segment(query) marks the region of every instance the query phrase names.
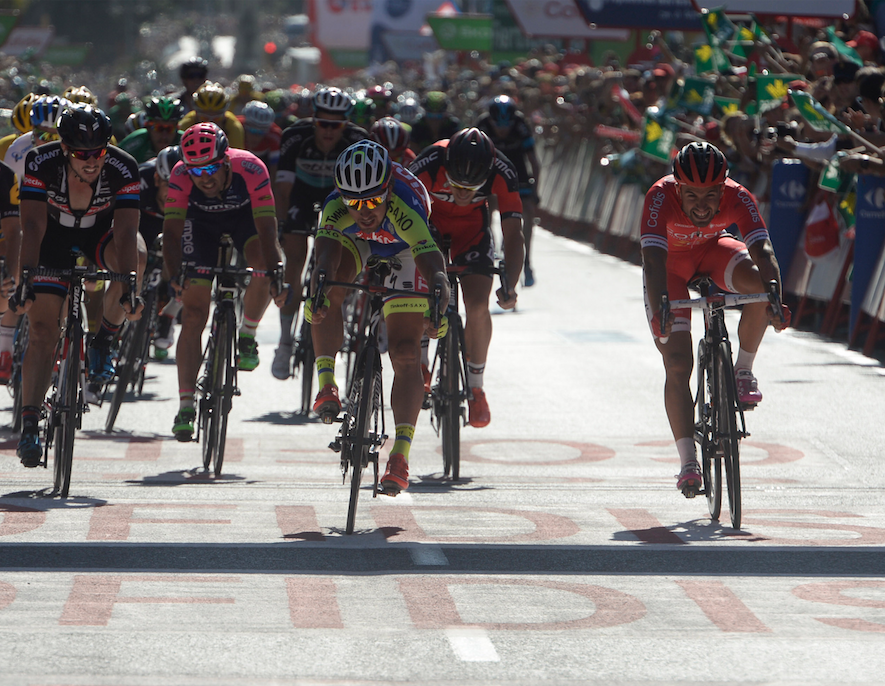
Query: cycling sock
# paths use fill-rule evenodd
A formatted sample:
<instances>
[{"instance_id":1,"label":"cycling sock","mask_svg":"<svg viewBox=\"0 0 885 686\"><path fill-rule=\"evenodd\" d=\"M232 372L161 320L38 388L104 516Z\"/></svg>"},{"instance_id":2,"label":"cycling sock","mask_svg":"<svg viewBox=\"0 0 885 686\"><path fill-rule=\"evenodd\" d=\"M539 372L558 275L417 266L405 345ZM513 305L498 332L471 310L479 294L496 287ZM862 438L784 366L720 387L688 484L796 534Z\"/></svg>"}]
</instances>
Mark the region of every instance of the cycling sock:
<instances>
[{"instance_id":1,"label":"cycling sock","mask_svg":"<svg viewBox=\"0 0 885 686\"><path fill-rule=\"evenodd\" d=\"M10 353L13 351L14 341L14 336L16 327L9 327L0 325L0 353Z\"/></svg>"},{"instance_id":2,"label":"cycling sock","mask_svg":"<svg viewBox=\"0 0 885 686\"><path fill-rule=\"evenodd\" d=\"M336 385L335 376L335 358L327 356L320 356L316 358L316 366L318 378L318 384L321 389L329 384Z\"/></svg>"},{"instance_id":3,"label":"cycling sock","mask_svg":"<svg viewBox=\"0 0 885 686\"><path fill-rule=\"evenodd\" d=\"M756 353L751 353L739 347L737 358L734 365L735 370L752 370L752 368Z\"/></svg>"},{"instance_id":4,"label":"cycling sock","mask_svg":"<svg viewBox=\"0 0 885 686\"><path fill-rule=\"evenodd\" d=\"M112 346L114 341L123 324L114 324L103 318L102 319L100 327L93 339L92 346L107 350Z\"/></svg>"},{"instance_id":5,"label":"cycling sock","mask_svg":"<svg viewBox=\"0 0 885 686\"><path fill-rule=\"evenodd\" d=\"M468 361L467 366L468 388L483 388L483 376L485 364L475 364Z\"/></svg>"},{"instance_id":6,"label":"cycling sock","mask_svg":"<svg viewBox=\"0 0 885 686\"><path fill-rule=\"evenodd\" d=\"M255 336L260 320L254 320L250 319L244 315L242 325L239 332L240 336L255 338Z\"/></svg>"},{"instance_id":7,"label":"cycling sock","mask_svg":"<svg viewBox=\"0 0 885 686\"><path fill-rule=\"evenodd\" d=\"M395 428L395 440L390 454L401 454L408 463L411 443L415 430L415 426L410 424L397 424Z\"/></svg>"},{"instance_id":8,"label":"cycling sock","mask_svg":"<svg viewBox=\"0 0 885 686\"><path fill-rule=\"evenodd\" d=\"M293 324L295 316L291 314L283 314L281 311L280 316L281 331L280 342L281 346L287 344L291 345L294 341L293 330Z\"/></svg>"},{"instance_id":9,"label":"cycling sock","mask_svg":"<svg viewBox=\"0 0 885 686\"><path fill-rule=\"evenodd\" d=\"M179 410L183 409L187 407L192 408L195 406L195 389L179 389L179 404L180 402Z\"/></svg>"},{"instance_id":10,"label":"cycling sock","mask_svg":"<svg viewBox=\"0 0 885 686\"><path fill-rule=\"evenodd\" d=\"M421 363L423 366L430 367L429 354L429 337L425 335L422 337L421 344Z\"/></svg>"},{"instance_id":11,"label":"cycling sock","mask_svg":"<svg viewBox=\"0 0 885 686\"><path fill-rule=\"evenodd\" d=\"M693 438L689 437L676 440L676 447L680 457L681 467L693 462L697 462L696 445Z\"/></svg>"},{"instance_id":12,"label":"cycling sock","mask_svg":"<svg viewBox=\"0 0 885 686\"><path fill-rule=\"evenodd\" d=\"M23 406L21 410L22 428L22 433L33 433L37 432L40 418L40 408L35 406Z\"/></svg>"}]
</instances>

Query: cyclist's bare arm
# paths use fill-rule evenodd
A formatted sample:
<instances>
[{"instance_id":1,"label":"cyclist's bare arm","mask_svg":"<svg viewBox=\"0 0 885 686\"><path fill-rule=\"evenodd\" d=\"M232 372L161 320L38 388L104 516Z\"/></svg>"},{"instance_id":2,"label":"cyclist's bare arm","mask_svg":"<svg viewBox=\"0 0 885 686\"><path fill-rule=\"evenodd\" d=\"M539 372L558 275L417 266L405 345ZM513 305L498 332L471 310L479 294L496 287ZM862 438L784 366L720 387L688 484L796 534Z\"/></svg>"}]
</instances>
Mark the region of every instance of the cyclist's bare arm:
<instances>
[{"instance_id":1,"label":"cyclist's bare arm","mask_svg":"<svg viewBox=\"0 0 885 686\"><path fill-rule=\"evenodd\" d=\"M164 263L169 272L172 277L172 282L179 296L184 284L177 284L177 280L181 265L182 260L181 241L185 222L184 219L172 218L168 218L164 220L163 229L163 255Z\"/></svg>"},{"instance_id":2,"label":"cyclist's bare arm","mask_svg":"<svg viewBox=\"0 0 885 686\"><path fill-rule=\"evenodd\" d=\"M20 206L22 234L19 265L26 267L36 267L39 262L40 248L47 229L47 208L46 203L33 200L22 200ZM32 301L25 298L14 310L14 314L21 314L26 312L31 308Z\"/></svg>"},{"instance_id":3,"label":"cyclist's bare arm","mask_svg":"<svg viewBox=\"0 0 885 686\"><path fill-rule=\"evenodd\" d=\"M19 257L21 245L21 225L19 217L8 217L0 220L0 228L4 239L3 243L5 247L6 271L9 279L18 283L19 279Z\"/></svg>"},{"instance_id":4,"label":"cyclist's bare arm","mask_svg":"<svg viewBox=\"0 0 885 686\"><path fill-rule=\"evenodd\" d=\"M667 259L668 253L664 248L648 246L642 248L641 252L645 285L648 301L653 309L658 307L662 296L667 290ZM662 335L669 335L674 317L671 312L667 321L663 323Z\"/></svg>"},{"instance_id":5,"label":"cyclist's bare arm","mask_svg":"<svg viewBox=\"0 0 885 686\"><path fill-rule=\"evenodd\" d=\"M752 260L759 270L761 282L766 285L771 281L776 281L778 285L778 295L782 298L782 284L780 271L771 242L767 239L753 243L747 248ZM772 326L778 331L785 329L789 323L789 318L786 312L775 313L770 306L767 312Z\"/></svg>"},{"instance_id":6,"label":"cyclist's bare arm","mask_svg":"<svg viewBox=\"0 0 885 686\"><path fill-rule=\"evenodd\" d=\"M318 272L323 271L328 275L337 275L343 252L343 244L338 240L319 234L315 240L315 247L316 267L312 275L311 292L316 293L316 279ZM312 313L311 323L320 323L325 317L329 308L323 303L315 303L315 309Z\"/></svg>"},{"instance_id":7,"label":"cyclist's bare arm","mask_svg":"<svg viewBox=\"0 0 885 686\"><path fill-rule=\"evenodd\" d=\"M511 286L508 300L501 301L502 293L498 290L499 305L504 309L511 309L515 306L517 298L515 290L512 286L518 283L525 260L525 247L521 217L509 217L501 220L504 248L504 257L506 264L508 282Z\"/></svg>"},{"instance_id":8,"label":"cyclist's bare arm","mask_svg":"<svg viewBox=\"0 0 885 686\"><path fill-rule=\"evenodd\" d=\"M443 314L448 306L450 287L448 277L446 273L446 267L445 260L441 252L437 250L420 254L414 258L416 266L429 285L431 293L437 285L441 288L441 303L440 301L441 314Z\"/></svg>"},{"instance_id":9,"label":"cyclist's bare arm","mask_svg":"<svg viewBox=\"0 0 885 686\"><path fill-rule=\"evenodd\" d=\"M290 204L290 194L293 186L292 182L277 180L274 184L274 192L276 211L276 216L281 226L286 220Z\"/></svg>"}]
</instances>

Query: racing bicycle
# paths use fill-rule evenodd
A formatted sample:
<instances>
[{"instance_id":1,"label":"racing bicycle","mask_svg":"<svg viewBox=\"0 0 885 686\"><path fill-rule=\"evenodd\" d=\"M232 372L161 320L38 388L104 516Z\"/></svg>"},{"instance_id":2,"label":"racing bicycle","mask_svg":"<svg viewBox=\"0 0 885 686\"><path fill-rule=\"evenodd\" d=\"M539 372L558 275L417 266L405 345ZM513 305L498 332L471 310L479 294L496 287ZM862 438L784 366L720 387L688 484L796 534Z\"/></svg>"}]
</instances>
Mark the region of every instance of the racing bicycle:
<instances>
[{"instance_id":1,"label":"racing bicycle","mask_svg":"<svg viewBox=\"0 0 885 686\"><path fill-rule=\"evenodd\" d=\"M695 398L696 421L694 438L700 449L704 489L700 491L690 485L682 492L688 497L705 494L711 519L719 520L722 501L722 473L724 468L731 524L736 529L740 529L741 519L740 441L750 435L746 428L744 410L753 408L741 406L737 394L731 346L725 322L725 310L746 304L768 302L776 313L781 313L781 303L777 281L768 282L768 293L746 294L717 293L710 277L702 277L694 282L693 287L700 291L701 297L693 299L670 301L665 293L662 297L661 321L666 321L671 309L690 308L703 310L705 330L703 338L698 342L697 365L697 392Z\"/></svg>"}]
</instances>

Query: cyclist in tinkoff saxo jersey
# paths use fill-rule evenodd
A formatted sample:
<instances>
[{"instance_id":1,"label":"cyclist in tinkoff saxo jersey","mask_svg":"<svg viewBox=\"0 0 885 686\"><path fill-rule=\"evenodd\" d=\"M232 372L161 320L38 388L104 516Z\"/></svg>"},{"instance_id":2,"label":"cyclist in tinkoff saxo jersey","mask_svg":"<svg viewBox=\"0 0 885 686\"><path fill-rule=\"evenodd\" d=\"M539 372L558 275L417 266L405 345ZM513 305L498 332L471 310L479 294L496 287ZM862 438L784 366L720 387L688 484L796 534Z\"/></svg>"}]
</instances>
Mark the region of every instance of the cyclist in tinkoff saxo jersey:
<instances>
[{"instance_id":1,"label":"cyclist in tinkoff saxo jersey","mask_svg":"<svg viewBox=\"0 0 885 686\"><path fill-rule=\"evenodd\" d=\"M282 256L277 237L274 199L266 166L249 151L230 148L224 132L215 124L206 122L193 125L182 136L180 150L182 160L175 165L169 183L165 209L163 252L165 265L182 302L181 327L176 352L179 386L179 411L174 419L173 433L180 442L190 441L194 431L195 410L194 401L196 383L202 356L201 337L207 322L211 301L211 279L190 274L186 284L177 284L183 260L201 267L216 266L221 235L230 235L235 248L251 267L259 270L275 268ZM281 305L287 293L278 293L270 278L253 276L243 298L243 319L238 342L239 370L251 371L258 366L258 348L254 334L272 297Z\"/></svg>"},{"instance_id":2,"label":"cyclist in tinkoff saxo jersey","mask_svg":"<svg viewBox=\"0 0 885 686\"><path fill-rule=\"evenodd\" d=\"M325 271L331 281L353 282L370 255L397 256L403 267L389 275L386 285L423 292L440 287L442 291L440 310L447 308L449 288L444 259L429 231L427 220L431 202L424 186L406 169L390 160L387 150L376 142L367 140L353 144L340 155L335 166L335 191L326 198L316 240L316 268ZM423 383L420 363L421 339L425 332L434 337L439 333L430 324L427 298L392 296L385 300L384 310L388 340L388 351L394 371L391 402L395 423L395 439L381 483L386 494L394 495L408 487L408 463L410 447L423 399ZM316 414L337 416L341 406L334 371L335 357L343 342L342 304L347 291L342 288L329 288L326 299L312 316L312 333L320 391L313 406ZM311 304L309 300L305 305L310 312Z\"/></svg>"},{"instance_id":3,"label":"cyclist in tinkoff saxo jersey","mask_svg":"<svg viewBox=\"0 0 885 686\"><path fill-rule=\"evenodd\" d=\"M661 295L666 292L672 300L688 298L688 283L697 276L710 276L719 287L735 293L757 293L766 291L765 284L772 280L781 285L781 276L765 224L754 197L747 189L727 177L727 163L723 154L714 145L705 142L688 144L674 157L672 174L664 177L652 186L645 198L641 229L645 306L650 325L665 366L665 406L681 463L676 486L681 491L687 486L701 488L702 474L697 460L694 436L693 400L689 382L693 364L690 318L691 309L679 309L671 312L668 321L661 322ZM783 307L783 323L766 302L744 305L738 331L740 343L735 366L737 392L742 406L753 407L763 399L751 368L769 320L777 331L787 327L790 319L789 309ZM735 225L743 238L743 242L727 233Z\"/></svg>"}]
</instances>

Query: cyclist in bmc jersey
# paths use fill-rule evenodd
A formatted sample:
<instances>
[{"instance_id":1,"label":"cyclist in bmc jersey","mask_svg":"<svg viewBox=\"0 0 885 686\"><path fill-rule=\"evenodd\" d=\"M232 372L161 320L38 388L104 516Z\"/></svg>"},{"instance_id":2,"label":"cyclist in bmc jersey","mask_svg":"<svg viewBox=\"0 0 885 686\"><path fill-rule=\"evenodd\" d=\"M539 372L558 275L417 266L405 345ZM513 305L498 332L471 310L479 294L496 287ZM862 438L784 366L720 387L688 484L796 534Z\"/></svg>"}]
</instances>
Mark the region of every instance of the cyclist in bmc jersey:
<instances>
[{"instance_id":1,"label":"cyclist in bmc jersey","mask_svg":"<svg viewBox=\"0 0 885 686\"><path fill-rule=\"evenodd\" d=\"M350 145L368 137L367 132L348 121L354 106L350 96L337 88L320 88L312 97L313 117L300 120L283 132L279 164L275 185L277 216L281 229L281 241L286 257L285 281L293 285L301 283L301 276L307 255L307 234L315 229L317 216L313 206L320 205L334 188L334 168L336 159ZM293 301L280 309L281 336L272 367L272 373L275 378L286 379L290 374L294 338L293 325L301 301L297 296Z\"/></svg>"},{"instance_id":2,"label":"cyclist in bmc jersey","mask_svg":"<svg viewBox=\"0 0 885 686\"><path fill-rule=\"evenodd\" d=\"M468 380L471 395L468 399L468 422L479 429L490 423L490 412L483 388L483 375L492 334L492 321L489 304L494 264L494 242L490 225L489 198L496 197L500 212L508 280L511 285L509 295L497 290L498 304L505 309L514 309L517 298L513 285L518 283L524 258L521 205L516 172L509 160L497 151L487 135L475 128L459 130L450 140L440 141L424 150L409 167L429 190L433 203L433 228L451 241L450 251L453 263L467 267L469 271L460 277L466 314L465 333Z\"/></svg>"},{"instance_id":3,"label":"cyclist in bmc jersey","mask_svg":"<svg viewBox=\"0 0 885 686\"><path fill-rule=\"evenodd\" d=\"M353 281L370 255L396 256L403 267L389 276L386 285L423 292L440 287L443 292L439 310L444 311L448 302L449 287L443 257L430 234L427 222L430 206L427 191L417 179L399 164L391 162L385 148L374 141L361 141L347 148L337 160L335 170L336 191L329 195L324 206L316 240L316 268L326 272L330 281ZM392 296L386 300L384 308L389 354L394 371L391 400L396 436L381 484L388 495L394 495L408 487L408 466L409 450L423 399L423 385L421 369L421 339L426 329L431 337L440 333L430 329L427 298ZM347 291L342 288L330 288L325 301L312 316L312 332L320 391L313 406L316 414L337 416L341 407L334 373L335 357L343 342L342 304ZM304 305L310 310L310 300Z\"/></svg>"},{"instance_id":4,"label":"cyclist in bmc jersey","mask_svg":"<svg viewBox=\"0 0 885 686\"><path fill-rule=\"evenodd\" d=\"M139 210L139 181L137 165L131 156L108 143L112 132L110 120L102 111L86 104L64 109L58 121L59 140L29 152L21 193L22 240L20 259L21 267L41 266L68 270L72 265L71 249L77 246L97 267L125 273L133 271L143 274L147 251L138 234ZM32 293L21 287L9 302L16 313L28 312L30 327L29 341L22 370L22 433L17 452L26 468L39 466L42 456L38 426L42 403L50 383L59 335L59 320L63 303L68 294L66 282L56 278L40 277L34 279ZM105 383L114 376L111 348L124 319L137 319L144 305L140 301L135 312L130 309L127 285L114 281L105 290L103 318L99 329L89 344L89 381Z\"/></svg>"},{"instance_id":5,"label":"cyclist in bmc jersey","mask_svg":"<svg viewBox=\"0 0 885 686\"><path fill-rule=\"evenodd\" d=\"M754 197L742 186L727 177L727 163L722 152L708 142L687 144L673 160L673 173L656 182L646 195L641 226L641 241L646 312L665 367L665 406L682 465L676 486L681 490L687 486L701 487L702 480L694 439L693 401L689 383L693 362L689 309L674 310L666 322L660 320L661 295L666 292L672 300L689 298L687 284L698 275L710 276L719 287L735 293L765 293L765 284L774 279L781 285L781 276L765 224ZM738 332L740 341L735 367L737 392L742 405L753 406L763 399L751 368L769 320L778 331L789 324L789 311L785 306L783 323L765 302L744 305ZM734 225L740 231L743 241L734 238L727 231Z\"/></svg>"},{"instance_id":6,"label":"cyclist in bmc jersey","mask_svg":"<svg viewBox=\"0 0 885 686\"><path fill-rule=\"evenodd\" d=\"M495 97L488 107L488 112L478 119L475 126L489 135L498 151L503 152L516 168L523 207L523 231L525 239L525 268L524 272L525 286L530 287L535 283L530 261L532 232L538 199L537 191L540 180L540 164L537 157L531 127L522 114L518 112L514 101L505 95Z\"/></svg>"},{"instance_id":7,"label":"cyclist in bmc jersey","mask_svg":"<svg viewBox=\"0 0 885 686\"><path fill-rule=\"evenodd\" d=\"M166 267L174 279L178 279L183 260L199 267L216 267L220 240L223 235L230 235L236 249L251 267L258 269L274 268L282 258L277 236L273 194L266 166L251 153L231 148L223 131L214 123L200 123L189 128L182 137L180 149L182 160L175 165L170 179L165 210L163 253ZM174 421L173 432L179 441L191 441L195 420L194 398L196 382L202 355L201 337L207 321L211 300L211 279L190 277L189 284L173 284L182 299L182 323L176 353L178 370L180 407ZM272 296L280 303L286 294L277 293L269 278L253 276L243 299L243 320L238 343L240 371L252 371L259 363L255 332Z\"/></svg>"}]
</instances>

